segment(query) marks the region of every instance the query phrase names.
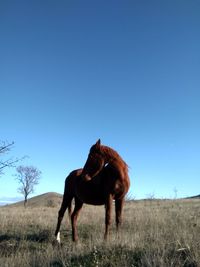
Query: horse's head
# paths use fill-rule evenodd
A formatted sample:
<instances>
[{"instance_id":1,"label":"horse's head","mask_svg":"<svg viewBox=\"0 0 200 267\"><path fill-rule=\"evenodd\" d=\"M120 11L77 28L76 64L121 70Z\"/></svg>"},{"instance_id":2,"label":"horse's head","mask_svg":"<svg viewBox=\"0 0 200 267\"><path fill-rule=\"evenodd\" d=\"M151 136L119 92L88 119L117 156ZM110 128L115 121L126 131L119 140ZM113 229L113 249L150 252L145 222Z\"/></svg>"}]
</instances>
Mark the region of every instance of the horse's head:
<instances>
[{"instance_id":1,"label":"horse's head","mask_svg":"<svg viewBox=\"0 0 200 267\"><path fill-rule=\"evenodd\" d=\"M105 164L105 161L104 156L101 150L101 143L100 138L90 149L90 151L86 162L83 168L82 172L82 176L85 180L89 180L93 177L95 176L101 171Z\"/></svg>"}]
</instances>

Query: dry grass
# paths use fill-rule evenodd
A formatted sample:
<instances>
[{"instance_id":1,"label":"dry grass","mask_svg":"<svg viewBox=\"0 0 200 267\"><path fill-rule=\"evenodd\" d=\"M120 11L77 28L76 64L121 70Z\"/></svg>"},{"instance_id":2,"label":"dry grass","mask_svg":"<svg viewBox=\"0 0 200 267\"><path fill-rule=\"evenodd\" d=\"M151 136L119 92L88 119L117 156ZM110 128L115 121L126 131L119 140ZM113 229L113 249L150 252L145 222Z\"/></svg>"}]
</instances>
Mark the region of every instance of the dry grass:
<instances>
[{"instance_id":1,"label":"dry grass","mask_svg":"<svg viewBox=\"0 0 200 267\"><path fill-rule=\"evenodd\" d=\"M68 218L64 218L61 230L61 236L62 246L58 247L51 244L54 239L53 235L57 220L58 207L46 207L32 208L10 207L0 208L0 266L16 267L35 266L39 267L50 266L54 267L67 266L83 266L87 267L98 266L128 266L157 266L161 267L172 266L176 267L181 266L189 267L196 266L200 266L200 200L196 199L189 200L178 200L174 201L156 200L128 202L125 206L124 213L124 221L120 235L115 234L114 221L109 241L105 243L103 240L104 222L104 207L85 206L82 210L78 224L79 235L80 241L76 245L71 242L71 229Z\"/></svg>"}]
</instances>

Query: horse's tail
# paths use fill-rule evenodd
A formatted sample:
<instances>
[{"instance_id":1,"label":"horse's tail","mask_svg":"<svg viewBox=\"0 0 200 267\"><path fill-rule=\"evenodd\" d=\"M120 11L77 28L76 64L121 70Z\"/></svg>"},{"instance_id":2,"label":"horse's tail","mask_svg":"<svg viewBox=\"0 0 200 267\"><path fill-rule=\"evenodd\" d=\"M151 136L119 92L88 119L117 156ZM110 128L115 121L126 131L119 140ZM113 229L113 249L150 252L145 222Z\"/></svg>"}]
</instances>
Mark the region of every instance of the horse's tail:
<instances>
[{"instance_id":1,"label":"horse's tail","mask_svg":"<svg viewBox=\"0 0 200 267\"><path fill-rule=\"evenodd\" d=\"M72 208L72 203L74 196L74 184L77 174L77 170L73 171L68 175L68 176L65 181L65 185L63 199L63 203L65 203L66 207L68 210L69 219L71 220Z\"/></svg>"},{"instance_id":2,"label":"horse's tail","mask_svg":"<svg viewBox=\"0 0 200 267\"><path fill-rule=\"evenodd\" d=\"M73 200L72 198L69 202L68 207L68 212L69 220L71 220L72 208L72 200Z\"/></svg>"},{"instance_id":3,"label":"horse's tail","mask_svg":"<svg viewBox=\"0 0 200 267\"><path fill-rule=\"evenodd\" d=\"M67 209L68 209L68 213L71 220L72 208L72 201L75 195L75 184L77 176L80 174L81 170L80 168L79 170L75 170L71 172L68 176L65 181L64 193L60 211L62 217L63 217L66 210Z\"/></svg>"}]
</instances>

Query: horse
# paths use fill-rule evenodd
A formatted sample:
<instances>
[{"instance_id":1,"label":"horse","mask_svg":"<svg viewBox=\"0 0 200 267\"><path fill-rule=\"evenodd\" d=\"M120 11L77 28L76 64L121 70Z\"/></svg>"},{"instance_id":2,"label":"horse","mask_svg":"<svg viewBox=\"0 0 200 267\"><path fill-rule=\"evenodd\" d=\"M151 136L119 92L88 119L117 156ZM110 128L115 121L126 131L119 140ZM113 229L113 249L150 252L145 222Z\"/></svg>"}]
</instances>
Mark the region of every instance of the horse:
<instances>
[{"instance_id":1,"label":"horse","mask_svg":"<svg viewBox=\"0 0 200 267\"><path fill-rule=\"evenodd\" d=\"M65 180L65 185L63 199L58 215L58 219L55 234L57 242L60 243L60 226L65 212L67 208L71 218L72 232L72 240L76 242L78 240L77 225L77 219L82 207L84 203L92 205L105 205L105 228L104 239L106 240L108 235L111 222L111 212L113 199L115 202L116 227L118 231L122 221L122 212L125 196L128 191L130 186L130 182L128 174L128 166L126 163L115 150L107 146L101 145L100 138L90 149L87 160L83 168L72 171ZM75 199L75 206L73 212L71 212L72 200Z\"/></svg>"}]
</instances>

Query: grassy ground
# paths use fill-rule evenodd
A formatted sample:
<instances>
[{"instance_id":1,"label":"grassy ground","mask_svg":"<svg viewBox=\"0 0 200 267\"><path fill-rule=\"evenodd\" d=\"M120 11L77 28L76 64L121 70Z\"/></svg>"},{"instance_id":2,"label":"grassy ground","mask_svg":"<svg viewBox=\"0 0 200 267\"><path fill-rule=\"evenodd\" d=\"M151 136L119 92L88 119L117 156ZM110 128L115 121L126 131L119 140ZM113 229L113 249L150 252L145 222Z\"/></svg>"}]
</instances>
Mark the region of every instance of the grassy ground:
<instances>
[{"instance_id":1,"label":"grassy ground","mask_svg":"<svg viewBox=\"0 0 200 267\"><path fill-rule=\"evenodd\" d=\"M34 208L10 207L0 208L0 266L4 267L53 266L51 267L72 266L83 266L87 267L108 266L126 267L141 266L156 266L161 267L172 266L176 267L181 266L189 267L200 266L200 200L195 199L191 200L180 200L172 201L156 200L127 202L124 209L124 220L120 235L115 234L114 221L111 231L109 241L103 242L104 222L104 207L85 206L82 211L78 222L79 240L78 244L73 244L71 240L71 228L67 217L64 218L61 230L61 240L62 244L60 247L52 245L53 237L57 220L58 207L44 207Z\"/></svg>"}]
</instances>

